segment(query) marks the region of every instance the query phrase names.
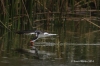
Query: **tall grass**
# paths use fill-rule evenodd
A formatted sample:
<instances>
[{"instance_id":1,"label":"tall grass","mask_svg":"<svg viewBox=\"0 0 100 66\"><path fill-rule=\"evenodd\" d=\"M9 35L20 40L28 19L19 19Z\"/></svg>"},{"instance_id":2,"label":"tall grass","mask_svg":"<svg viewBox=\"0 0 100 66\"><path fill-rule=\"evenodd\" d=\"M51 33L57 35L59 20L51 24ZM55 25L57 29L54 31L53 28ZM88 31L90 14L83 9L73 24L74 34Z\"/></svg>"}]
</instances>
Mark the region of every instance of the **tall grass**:
<instances>
[{"instance_id":1,"label":"tall grass","mask_svg":"<svg viewBox=\"0 0 100 66\"><path fill-rule=\"evenodd\" d=\"M96 33L95 31L99 32L100 27L99 23L100 17L99 19L100 13L99 15L100 9L99 11L100 7L99 0L79 0L81 1L75 0L4 0L6 1L2 0L0 2L0 44L1 42L0 48L1 48L0 50L4 49L6 50L11 48L12 47L26 47L27 44L30 38L30 37L20 35L22 36L20 36L13 33L19 30L30 30L37 29L50 32L54 32L58 34L59 35L57 43L57 50L58 56L60 59L61 51L60 43L64 42L64 47L63 51L66 52L66 47L65 43L91 43L100 41L98 40L92 40L96 37L93 36L93 37L90 35ZM98 35L99 34L95 35L98 36ZM26 37L28 39L25 39ZM23 38L24 36L25 38ZM92 39L90 38L92 37Z\"/></svg>"}]
</instances>

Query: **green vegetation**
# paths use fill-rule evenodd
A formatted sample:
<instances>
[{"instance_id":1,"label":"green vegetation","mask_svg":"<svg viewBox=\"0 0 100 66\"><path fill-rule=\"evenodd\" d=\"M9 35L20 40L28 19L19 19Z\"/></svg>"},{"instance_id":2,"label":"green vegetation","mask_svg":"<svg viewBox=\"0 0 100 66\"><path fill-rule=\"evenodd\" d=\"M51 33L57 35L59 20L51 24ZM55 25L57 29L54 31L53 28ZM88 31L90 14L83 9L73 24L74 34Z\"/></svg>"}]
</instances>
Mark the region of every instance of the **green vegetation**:
<instances>
[{"instance_id":1,"label":"green vegetation","mask_svg":"<svg viewBox=\"0 0 100 66\"><path fill-rule=\"evenodd\" d=\"M58 36L55 41L51 40L50 41L54 42L57 44L54 49L54 47L52 47L52 51L56 50L54 51L59 54L58 55L57 57L61 58L61 51L67 52L66 49L67 48L72 54L74 51L76 49L70 49L66 47L66 45L65 43L86 43L88 44L92 43L96 43L100 42L100 12L100 0L0 0L0 52L1 54L2 50L9 50L2 54L4 54L11 51L11 49L19 47L25 48L29 48L27 46L28 43L29 45L30 36L20 35L16 35L15 32L21 30L30 30L37 29L43 31L45 31L53 33L57 33L58 35ZM76 52L81 52L79 53L81 54L85 54L89 52L84 52L87 50L92 48L86 47L80 47L83 49L79 51ZM60 47L60 43L64 43L62 47L61 45ZM40 39L43 41L46 41L44 40ZM60 49L63 48L65 49ZM76 48L75 46L74 48ZM98 47L97 49L99 49ZM67 56L69 56L68 54ZM83 59L83 56L82 57ZM86 56L85 57L86 59Z\"/></svg>"}]
</instances>

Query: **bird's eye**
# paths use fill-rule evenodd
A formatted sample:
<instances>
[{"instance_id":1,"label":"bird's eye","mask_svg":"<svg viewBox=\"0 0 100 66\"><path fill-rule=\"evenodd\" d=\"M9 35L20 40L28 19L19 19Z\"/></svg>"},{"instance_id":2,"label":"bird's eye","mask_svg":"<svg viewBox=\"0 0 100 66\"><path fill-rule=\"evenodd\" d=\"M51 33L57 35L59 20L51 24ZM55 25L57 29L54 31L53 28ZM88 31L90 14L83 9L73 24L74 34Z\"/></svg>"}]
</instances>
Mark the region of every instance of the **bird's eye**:
<instances>
[{"instance_id":1,"label":"bird's eye","mask_svg":"<svg viewBox=\"0 0 100 66\"><path fill-rule=\"evenodd\" d=\"M40 34L40 32L36 32L36 34Z\"/></svg>"}]
</instances>

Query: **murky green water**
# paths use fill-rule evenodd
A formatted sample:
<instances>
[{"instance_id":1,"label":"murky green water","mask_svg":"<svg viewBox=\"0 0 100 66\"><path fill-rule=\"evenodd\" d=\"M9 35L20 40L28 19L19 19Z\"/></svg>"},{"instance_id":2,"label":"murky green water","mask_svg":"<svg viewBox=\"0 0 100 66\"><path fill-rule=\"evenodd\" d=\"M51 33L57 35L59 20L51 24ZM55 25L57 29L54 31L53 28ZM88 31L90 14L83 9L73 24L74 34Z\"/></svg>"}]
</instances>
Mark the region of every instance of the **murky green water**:
<instances>
[{"instance_id":1,"label":"murky green water","mask_svg":"<svg viewBox=\"0 0 100 66\"><path fill-rule=\"evenodd\" d=\"M68 31L64 34L63 30L61 33L63 34L57 33L61 31L54 31L51 33L55 33L59 35L51 37L50 37L37 40L35 43L35 46L38 50L39 55L39 59L35 58L35 57L34 53L24 53L16 52L15 49L21 48L30 50L29 43L30 45L29 41L31 37L32 36L22 35L18 35L14 33L10 35L10 33L7 33L1 41L0 44L1 42L0 49L0 66L98 66L100 63L99 64L100 58L100 41L98 35L100 34L100 30L99 32L88 34L92 36L88 36L88 39L87 36L88 35L81 35L81 38L80 36L68 34ZM13 38L9 38L8 36L13 36ZM84 36L84 38L82 37ZM66 34L67 33L67 36ZM9 40L6 40L7 39ZM86 42L83 42L84 41Z\"/></svg>"},{"instance_id":2,"label":"murky green water","mask_svg":"<svg viewBox=\"0 0 100 66\"><path fill-rule=\"evenodd\" d=\"M90 63L88 62L89 63L85 62L87 63L83 62L69 62L61 59L49 60L41 60L31 59L27 59L13 58L2 58L0 61L0 65L3 66L81 66L79 65L84 66L95 66L95 64L91 62Z\"/></svg>"}]
</instances>

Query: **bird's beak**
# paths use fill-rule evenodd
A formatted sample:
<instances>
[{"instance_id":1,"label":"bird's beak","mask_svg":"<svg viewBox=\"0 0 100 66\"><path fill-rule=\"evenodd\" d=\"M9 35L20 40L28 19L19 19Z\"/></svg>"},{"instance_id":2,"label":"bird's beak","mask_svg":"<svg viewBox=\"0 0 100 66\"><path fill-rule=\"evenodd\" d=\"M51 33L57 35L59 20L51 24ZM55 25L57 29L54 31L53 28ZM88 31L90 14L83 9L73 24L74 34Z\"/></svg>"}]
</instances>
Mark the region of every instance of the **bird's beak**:
<instances>
[{"instance_id":1,"label":"bird's beak","mask_svg":"<svg viewBox=\"0 0 100 66\"><path fill-rule=\"evenodd\" d=\"M54 35L58 35L56 34L49 34L47 35L53 36Z\"/></svg>"}]
</instances>

